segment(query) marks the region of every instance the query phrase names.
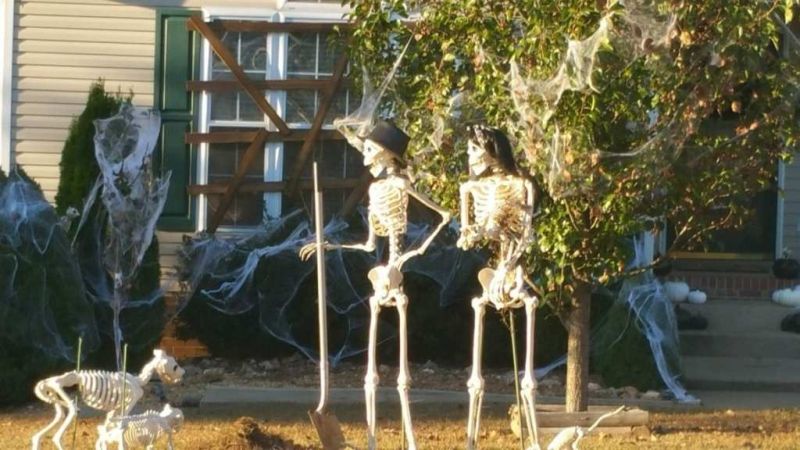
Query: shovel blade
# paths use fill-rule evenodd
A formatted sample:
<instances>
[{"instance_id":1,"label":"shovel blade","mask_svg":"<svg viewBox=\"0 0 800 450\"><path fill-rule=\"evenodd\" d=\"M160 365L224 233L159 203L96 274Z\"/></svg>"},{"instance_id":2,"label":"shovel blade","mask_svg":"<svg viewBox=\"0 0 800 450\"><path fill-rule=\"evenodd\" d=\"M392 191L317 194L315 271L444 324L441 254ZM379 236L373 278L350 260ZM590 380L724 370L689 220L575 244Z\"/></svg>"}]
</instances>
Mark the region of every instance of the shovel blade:
<instances>
[{"instance_id":1,"label":"shovel blade","mask_svg":"<svg viewBox=\"0 0 800 450\"><path fill-rule=\"evenodd\" d=\"M321 412L312 409L308 414L318 434L324 450L339 450L347 448L345 440L341 430L341 427L337 418L334 414L326 411Z\"/></svg>"}]
</instances>

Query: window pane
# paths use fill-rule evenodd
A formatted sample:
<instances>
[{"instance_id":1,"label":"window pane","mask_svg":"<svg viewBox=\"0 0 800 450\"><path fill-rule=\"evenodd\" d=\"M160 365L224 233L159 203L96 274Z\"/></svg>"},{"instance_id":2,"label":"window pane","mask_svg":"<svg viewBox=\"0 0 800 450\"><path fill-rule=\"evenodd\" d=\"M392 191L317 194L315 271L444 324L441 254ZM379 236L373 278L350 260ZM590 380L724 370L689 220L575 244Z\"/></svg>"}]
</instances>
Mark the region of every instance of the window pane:
<instances>
[{"instance_id":1,"label":"window pane","mask_svg":"<svg viewBox=\"0 0 800 450\"><path fill-rule=\"evenodd\" d=\"M363 163L363 157L361 153L351 146L348 145L345 153L345 172L346 178L358 178L365 169Z\"/></svg>"},{"instance_id":2,"label":"window pane","mask_svg":"<svg viewBox=\"0 0 800 450\"><path fill-rule=\"evenodd\" d=\"M335 35L331 33L320 35L319 40L320 49L319 54L319 66L318 70L320 75L332 75L335 63L341 53L342 46L334 41Z\"/></svg>"},{"instance_id":3,"label":"window pane","mask_svg":"<svg viewBox=\"0 0 800 450\"><path fill-rule=\"evenodd\" d=\"M237 57L238 53L239 32L224 32L221 37L222 42L234 57ZM216 71L218 70L223 71L229 70L225 64L216 54L212 52L213 55L212 60L212 69Z\"/></svg>"},{"instance_id":4,"label":"window pane","mask_svg":"<svg viewBox=\"0 0 800 450\"><path fill-rule=\"evenodd\" d=\"M241 47L240 64L245 71L252 71L265 72L267 61L266 35L262 33L257 33L250 32L241 34ZM255 75L251 75L251 78L256 79Z\"/></svg>"},{"instance_id":5,"label":"window pane","mask_svg":"<svg viewBox=\"0 0 800 450\"><path fill-rule=\"evenodd\" d=\"M246 121L262 121L264 115L249 95L243 92L239 93L239 116L240 114L239 120Z\"/></svg>"},{"instance_id":6,"label":"window pane","mask_svg":"<svg viewBox=\"0 0 800 450\"><path fill-rule=\"evenodd\" d=\"M209 144L209 183L226 183L230 181L238 169L240 163L249 144L245 143L238 143L234 144ZM263 195L259 193L237 193L227 211L221 225L226 226L252 226L261 223L263 216L264 204ZM244 183L263 181L264 159L264 153L261 149L246 173ZM208 195L208 211L209 217L213 217L218 207L222 197L221 195ZM227 128L215 128L210 131L235 131L235 129Z\"/></svg>"},{"instance_id":7,"label":"window pane","mask_svg":"<svg viewBox=\"0 0 800 450\"><path fill-rule=\"evenodd\" d=\"M296 78L296 75L312 75L316 73L317 61L317 33L290 33L288 36L288 49L287 70L288 78Z\"/></svg>"},{"instance_id":8,"label":"window pane","mask_svg":"<svg viewBox=\"0 0 800 450\"><path fill-rule=\"evenodd\" d=\"M215 93L211 95L211 120L236 120L237 112L236 114L237 106L237 93L234 91L229 92Z\"/></svg>"},{"instance_id":9,"label":"window pane","mask_svg":"<svg viewBox=\"0 0 800 450\"><path fill-rule=\"evenodd\" d=\"M290 123L298 123L311 124L315 115L316 107L316 92L307 90L293 90L286 92L286 121Z\"/></svg>"},{"instance_id":10,"label":"window pane","mask_svg":"<svg viewBox=\"0 0 800 450\"><path fill-rule=\"evenodd\" d=\"M338 178L344 178L345 156L345 141L324 141L322 144L322 150L320 154L321 166L321 174L323 177Z\"/></svg>"}]
</instances>

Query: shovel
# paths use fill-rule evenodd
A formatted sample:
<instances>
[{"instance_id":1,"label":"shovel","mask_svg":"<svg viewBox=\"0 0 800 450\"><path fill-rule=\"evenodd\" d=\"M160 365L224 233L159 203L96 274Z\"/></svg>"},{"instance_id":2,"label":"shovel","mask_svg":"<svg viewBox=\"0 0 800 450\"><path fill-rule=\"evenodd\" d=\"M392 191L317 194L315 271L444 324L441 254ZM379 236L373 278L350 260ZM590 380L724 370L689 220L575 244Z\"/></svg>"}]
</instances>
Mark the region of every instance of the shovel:
<instances>
[{"instance_id":1,"label":"shovel","mask_svg":"<svg viewBox=\"0 0 800 450\"><path fill-rule=\"evenodd\" d=\"M323 234L323 215L322 194L320 190L317 163L313 162L316 251L318 302L319 363L320 373L320 399L316 410L309 410L308 414L318 434L324 450L335 450L344 449L346 445L339 422L335 415L327 410L327 405L329 390L329 379L327 329L326 276L324 243Z\"/></svg>"}]
</instances>

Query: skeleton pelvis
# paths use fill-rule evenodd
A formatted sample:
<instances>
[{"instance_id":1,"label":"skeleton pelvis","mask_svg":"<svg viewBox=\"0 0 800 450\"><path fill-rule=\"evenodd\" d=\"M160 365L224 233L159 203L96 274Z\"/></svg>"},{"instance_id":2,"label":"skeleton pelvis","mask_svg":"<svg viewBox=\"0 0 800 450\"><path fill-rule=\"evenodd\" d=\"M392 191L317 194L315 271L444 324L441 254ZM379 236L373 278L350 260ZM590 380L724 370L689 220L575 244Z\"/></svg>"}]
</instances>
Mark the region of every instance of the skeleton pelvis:
<instances>
[{"instance_id":1,"label":"skeleton pelvis","mask_svg":"<svg viewBox=\"0 0 800 450\"><path fill-rule=\"evenodd\" d=\"M495 276L495 270L487 267L479 271L478 275L478 279L481 286L484 292L488 291Z\"/></svg>"},{"instance_id":2,"label":"skeleton pelvis","mask_svg":"<svg viewBox=\"0 0 800 450\"><path fill-rule=\"evenodd\" d=\"M399 289L401 287L403 276L399 269L391 265L382 265L375 267L369 271L368 276L373 288L375 294L379 297L387 297L391 291Z\"/></svg>"}]
</instances>

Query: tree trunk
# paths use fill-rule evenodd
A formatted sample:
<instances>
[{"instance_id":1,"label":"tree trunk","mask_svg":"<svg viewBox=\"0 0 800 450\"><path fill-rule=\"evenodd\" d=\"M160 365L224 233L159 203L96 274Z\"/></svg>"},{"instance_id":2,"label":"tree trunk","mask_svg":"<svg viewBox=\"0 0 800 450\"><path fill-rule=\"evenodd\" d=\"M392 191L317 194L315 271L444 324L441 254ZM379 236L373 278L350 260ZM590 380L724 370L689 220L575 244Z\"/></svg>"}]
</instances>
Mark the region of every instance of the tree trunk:
<instances>
[{"instance_id":1,"label":"tree trunk","mask_svg":"<svg viewBox=\"0 0 800 450\"><path fill-rule=\"evenodd\" d=\"M588 386L590 345L589 347L591 287L585 284L580 284L576 287L573 307L569 313L567 319L568 343L566 385L566 399L565 406L566 412L586 411L588 407Z\"/></svg>"}]
</instances>

